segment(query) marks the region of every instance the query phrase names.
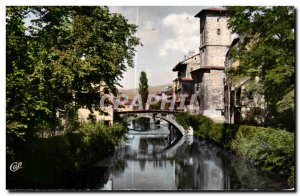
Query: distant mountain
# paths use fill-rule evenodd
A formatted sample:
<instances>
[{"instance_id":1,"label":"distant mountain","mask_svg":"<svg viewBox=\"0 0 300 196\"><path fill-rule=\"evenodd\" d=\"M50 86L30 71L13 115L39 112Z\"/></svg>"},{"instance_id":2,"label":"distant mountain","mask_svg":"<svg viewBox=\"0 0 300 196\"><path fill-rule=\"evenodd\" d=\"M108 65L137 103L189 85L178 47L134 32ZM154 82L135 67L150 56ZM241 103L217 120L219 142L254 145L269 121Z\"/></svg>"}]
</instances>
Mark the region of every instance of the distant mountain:
<instances>
[{"instance_id":1,"label":"distant mountain","mask_svg":"<svg viewBox=\"0 0 300 196\"><path fill-rule=\"evenodd\" d=\"M171 86L171 84L164 84L166 85L154 86L149 86L149 94L155 94L157 92L163 91L165 89L169 86ZM120 89L118 89L120 93L126 94L128 97L132 99L135 95L135 94L134 90L136 89ZM137 88L136 90L136 94L138 93L138 89Z\"/></svg>"}]
</instances>

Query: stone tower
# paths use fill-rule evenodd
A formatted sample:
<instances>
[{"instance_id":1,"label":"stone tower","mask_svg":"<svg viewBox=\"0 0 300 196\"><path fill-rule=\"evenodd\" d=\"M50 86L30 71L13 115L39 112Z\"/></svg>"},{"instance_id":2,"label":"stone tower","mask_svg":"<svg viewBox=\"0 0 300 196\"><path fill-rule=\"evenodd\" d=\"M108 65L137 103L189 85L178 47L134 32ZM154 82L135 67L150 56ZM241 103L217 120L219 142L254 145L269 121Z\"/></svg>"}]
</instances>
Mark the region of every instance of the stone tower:
<instances>
[{"instance_id":1,"label":"stone tower","mask_svg":"<svg viewBox=\"0 0 300 196\"><path fill-rule=\"evenodd\" d=\"M200 98L199 102L200 106L200 113L207 116L222 117L224 110L224 65L226 54L231 44L231 32L227 25L228 17L226 9L222 8L211 8L201 10L195 17L200 18L200 45L199 49L200 63L198 68L192 72L192 76L194 81L195 87L195 93L199 93L198 94Z\"/></svg>"}]
</instances>

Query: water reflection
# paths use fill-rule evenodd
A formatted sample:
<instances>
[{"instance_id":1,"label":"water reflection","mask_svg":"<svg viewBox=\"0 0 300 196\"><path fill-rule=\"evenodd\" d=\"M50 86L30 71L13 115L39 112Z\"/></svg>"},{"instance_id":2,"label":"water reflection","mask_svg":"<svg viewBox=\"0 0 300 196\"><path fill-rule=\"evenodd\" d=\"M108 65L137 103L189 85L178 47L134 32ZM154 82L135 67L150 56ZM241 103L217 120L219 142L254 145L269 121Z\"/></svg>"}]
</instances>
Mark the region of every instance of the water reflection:
<instances>
[{"instance_id":1,"label":"water reflection","mask_svg":"<svg viewBox=\"0 0 300 196\"><path fill-rule=\"evenodd\" d=\"M160 129L146 131L142 133L137 131L129 131L127 139L120 147L111 161L110 167L111 173L108 181L103 185L103 189L108 190L233 190L237 189L242 190L274 190L288 188L286 181L275 176L260 171L242 160L223 150L219 147L210 142L189 137L176 138L171 144L170 141L171 135L167 125L163 123Z\"/></svg>"}]
</instances>

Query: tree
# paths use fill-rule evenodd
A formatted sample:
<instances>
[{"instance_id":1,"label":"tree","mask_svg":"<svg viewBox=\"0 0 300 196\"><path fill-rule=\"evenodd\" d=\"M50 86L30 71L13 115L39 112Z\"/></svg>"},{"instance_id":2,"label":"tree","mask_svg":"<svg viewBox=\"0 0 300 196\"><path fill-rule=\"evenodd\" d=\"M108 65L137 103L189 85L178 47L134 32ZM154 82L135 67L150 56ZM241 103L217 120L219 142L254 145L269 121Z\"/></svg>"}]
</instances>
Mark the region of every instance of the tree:
<instances>
[{"instance_id":1,"label":"tree","mask_svg":"<svg viewBox=\"0 0 300 196\"><path fill-rule=\"evenodd\" d=\"M35 101L33 104L34 95L30 93L31 86L30 85L30 76L33 71L33 55L32 53L33 49L30 38L25 35L25 26L23 20L26 15L26 7L7 7L6 14L6 63L6 125L7 151L12 157L14 153L13 150L17 148L19 142L23 142L25 134L31 135L30 130L31 121L34 117L38 122L38 120L34 114L36 110L34 110L43 104Z\"/></svg>"},{"instance_id":2,"label":"tree","mask_svg":"<svg viewBox=\"0 0 300 196\"><path fill-rule=\"evenodd\" d=\"M229 25L235 33L239 35L241 40L240 45L235 57L240 59L241 65L233 74L255 77L259 75L264 87L265 97L273 119L273 125L292 130L295 128L294 95L295 79L295 38L294 34L295 28L295 11L293 7L285 7L281 6L269 7L240 7L228 7L229 15Z\"/></svg>"},{"instance_id":3,"label":"tree","mask_svg":"<svg viewBox=\"0 0 300 196\"><path fill-rule=\"evenodd\" d=\"M75 122L78 108L85 106L91 110L101 110L99 104L101 96L106 93L117 94L117 84L128 66L133 67L133 59L136 45L140 43L138 38L134 36L137 26L130 24L121 14L110 14L108 7L53 7L45 6L43 7L7 7L6 20L7 47L6 51L7 65L6 79L7 103L6 111L7 117L7 140L13 144L16 138L27 140L46 130L53 131L60 129L60 123L56 115L57 109L64 110L70 122ZM32 19L29 26L24 26L24 20L29 20L29 13L35 15L36 19ZM9 148L15 148L9 144L8 144Z\"/></svg>"},{"instance_id":4,"label":"tree","mask_svg":"<svg viewBox=\"0 0 300 196\"><path fill-rule=\"evenodd\" d=\"M47 69L49 79L45 80L48 91L53 93L54 100L51 100L55 106L67 110L75 111L82 106L86 106L90 111L97 110L101 111L99 103L100 97L108 93L112 93L116 95L118 82L122 76L123 72L127 69L127 65L133 67L134 48L140 41L132 35L136 32L136 25L128 24L126 19L121 14L110 14L107 7L38 7L36 13L39 19L34 21L35 25L42 29L37 31L38 42L44 44L48 51L41 61L49 65ZM66 112L73 114L77 112ZM98 89L106 89L100 91ZM74 117L70 116L71 120Z\"/></svg>"},{"instance_id":5,"label":"tree","mask_svg":"<svg viewBox=\"0 0 300 196\"><path fill-rule=\"evenodd\" d=\"M143 71L142 71L140 76L139 85L139 94L141 95L143 106L144 109L145 107L148 96L149 92L148 91L148 81L146 73Z\"/></svg>"}]
</instances>

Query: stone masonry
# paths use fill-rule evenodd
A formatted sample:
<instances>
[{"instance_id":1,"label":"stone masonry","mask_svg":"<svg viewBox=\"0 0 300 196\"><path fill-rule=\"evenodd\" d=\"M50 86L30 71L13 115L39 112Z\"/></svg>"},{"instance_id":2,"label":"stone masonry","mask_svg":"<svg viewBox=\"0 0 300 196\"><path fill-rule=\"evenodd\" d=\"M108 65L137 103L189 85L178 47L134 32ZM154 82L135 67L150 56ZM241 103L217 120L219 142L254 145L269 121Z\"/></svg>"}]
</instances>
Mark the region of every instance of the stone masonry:
<instances>
[{"instance_id":1,"label":"stone masonry","mask_svg":"<svg viewBox=\"0 0 300 196\"><path fill-rule=\"evenodd\" d=\"M216 116L222 117L224 109L224 65L226 54L231 44L231 31L227 26L227 22L228 18L226 9L221 8L213 8L209 9L205 9L200 11L195 17L200 18L200 45L199 52L200 62L197 68L191 72L195 85L195 92L199 94L200 100L200 113L209 116Z\"/></svg>"}]
</instances>

